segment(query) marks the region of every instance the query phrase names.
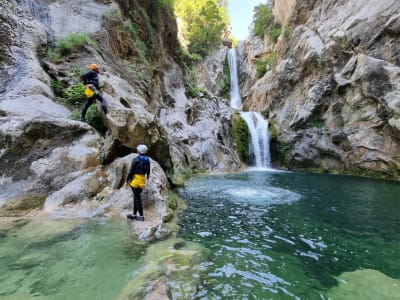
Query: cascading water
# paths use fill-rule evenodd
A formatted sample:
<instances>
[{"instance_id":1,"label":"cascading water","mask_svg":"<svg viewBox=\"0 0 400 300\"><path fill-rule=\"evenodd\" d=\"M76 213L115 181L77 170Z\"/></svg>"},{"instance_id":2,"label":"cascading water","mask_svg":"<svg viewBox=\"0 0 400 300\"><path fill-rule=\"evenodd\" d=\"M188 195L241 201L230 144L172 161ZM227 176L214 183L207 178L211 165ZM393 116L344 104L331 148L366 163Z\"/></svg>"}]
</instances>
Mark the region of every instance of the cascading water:
<instances>
[{"instance_id":1,"label":"cascading water","mask_svg":"<svg viewBox=\"0 0 400 300\"><path fill-rule=\"evenodd\" d=\"M250 156L249 160L251 164L255 164L256 167L263 168L270 168L269 136L268 131L268 123L259 112L240 112L241 116L246 122L250 132L251 140L249 147ZM233 48L228 51L228 58L230 69L230 81L231 83L230 98L231 107L235 109L241 109L242 105L242 101L240 95L236 54L235 49Z\"/></svg>"},{"instance_id":2,"label":"cascading water","mask_svg":"<svg viewBox=\"0 0 400 300\"><path fill-rule=\"evenodd\" d=\"M260 113L256 112L241 112L241 116L247 123L251 138L250 151L250 156L249 161L251 165L255 163L255 167L270 168L270 160L269 143L268 122L262 117Z\"/></svg>"},{"instance_id":3,"label":"cascading water","mask_svg":"<svg viewBox=\"0 0 400 300\"><path fill-rule=\"evenodd\" d=\"M242 101L240 95L239 86L238 73L237 75L238 70L237 65L236 52L234 48L231 48L228 52L228 61L230 69L230 104L232 108L240 110L242 105Z\"/></svg>"}]
</instances>

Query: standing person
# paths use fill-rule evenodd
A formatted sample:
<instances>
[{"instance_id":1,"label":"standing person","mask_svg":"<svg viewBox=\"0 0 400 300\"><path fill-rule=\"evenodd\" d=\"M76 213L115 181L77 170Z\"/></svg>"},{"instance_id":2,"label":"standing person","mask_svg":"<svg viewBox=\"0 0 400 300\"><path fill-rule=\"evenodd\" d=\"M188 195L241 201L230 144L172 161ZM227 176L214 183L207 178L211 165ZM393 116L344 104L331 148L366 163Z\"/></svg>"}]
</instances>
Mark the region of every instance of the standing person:
<instances>
[{"instance_id":1,"label":"standing person","mask_svg":"<svg viewBox=\"0 0 400 300\"><path fill-rule=\"evenodd\" d=\"M85 93L88 99L85 105L82 110L81 119L82 122L86 122L85 116L88 109L93 103L96 100L100 101L103 112L107 115L107 104L100 91L100 87L98 75L100 71L98 64L91 64L88 71L84 73L81 77L81 79L86 86Z\"/></svg>"},{"instance_id":2,"label":"standing person","mask_svg":"<svg viewBox=\"0 0 400 300\"><path fill-rule=\"evenodd\" d=\"M141 195L146 183L146 177L149 178L150 172L150 161L149 157L144 154L148 151L147 145L142 144L137 145L137 151L139 155L135 157L132 161L127 179L127 184L129 184L132 190L133 194L133 215L129 214L126 218L132 219L136 219L140 221L144 221L143 210ZM137 216L137 212L139 212L139 216Z\"/></svg>"}]
</instances>

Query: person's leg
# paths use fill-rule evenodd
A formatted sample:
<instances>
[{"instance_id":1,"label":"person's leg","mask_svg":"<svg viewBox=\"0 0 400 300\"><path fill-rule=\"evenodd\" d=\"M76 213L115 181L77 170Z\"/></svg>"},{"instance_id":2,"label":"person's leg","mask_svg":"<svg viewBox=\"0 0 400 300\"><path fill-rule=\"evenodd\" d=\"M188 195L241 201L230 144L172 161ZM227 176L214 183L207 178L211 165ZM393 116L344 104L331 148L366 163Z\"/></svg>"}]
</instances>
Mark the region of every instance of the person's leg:
<instances>
[{"instance_id":1,"label":"person's leg","mask_svg":"<svg viewBox=\"0 0 400 300\"><path fill-rule=\"evenodd\" d=\"M143 208L141 198L142 189L138 188L133 188L134 196L134 209L136 209L136 212L139 212L140 217L143 217Z\"/></svg>"},{"instance_id":2,"label":"person's leg","mask_svg":"<svg viewBox=\"0 0 400 300\"><path fill-rule=\"evenodd\" d=\"M101 107L105 115L108 111L107 106L106 99L105 101L104 97L99 93L96 94L96 99L101 102Z\"/></svg>"},{"instance_id":3,"label":"person's leg","mask_svg":"<svg viewBox=\"0 0 400 300\"><path fill-rule=\"evenodd\" d=\"M137 210L135 210L135 198L134 198L135 196L134 189L131 187L133 198L133 214L129 214L128 213L127 218L132 220L137 218L136 214L137 212Z\"/></svg>"},{"instance_id":4,"label":"person's leg","mask_svg":"<svg viewBox=\"0 0 400 300\"><path fill-rule=\"evenodd\" d=\"M81 121L85 121L85 117L88 109L93 103L95 99L94 97L90 97L92 98L88 98L86 103L82 110L81 117Z\"/></svg>"}]
</instances>

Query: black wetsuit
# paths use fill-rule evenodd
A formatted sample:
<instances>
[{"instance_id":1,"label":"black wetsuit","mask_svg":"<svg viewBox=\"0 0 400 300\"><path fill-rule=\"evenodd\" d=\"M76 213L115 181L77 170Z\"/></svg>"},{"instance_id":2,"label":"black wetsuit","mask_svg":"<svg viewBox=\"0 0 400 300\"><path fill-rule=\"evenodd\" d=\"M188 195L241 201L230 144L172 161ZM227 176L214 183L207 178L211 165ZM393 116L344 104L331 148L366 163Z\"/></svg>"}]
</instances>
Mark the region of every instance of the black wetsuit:
<instances>
[{"instance_id":1,"label":"black wetsuit","mask_svg":"<svg viewBox=\"0 0 400 300\"><path fill-rule=\"evenodd\" d=\"M150 172L150 159L146 155L140 154L133 159L130 168L127 179L128 184L131 182L134 177L135 174L139 174L146 175L147 179L149 178ZM143 216L143 208L141 199L141 195L142 189L140 188L133 188L131 185L131 188L133 192L133 214L135 217L138 211L140 216Z\"/></svg>"},{"instance_id":2,"label":"black wetsuit","mask_svg":"<svg viewBox=\"0 0 400 300\"><path fill-rule=\"evenodd\" d=\"M94 70L89 70L81 76L81 79L85 86L86 85L90 84L94 85L91 88L95 93L92 97L88 98L87 101L82 110L81 119L85 120L86 113L88 109L93 103L96 99L97 100L101 102L101 107L104 113L107 114L107 104L105 100L102 96L100 92L100 88L98 75L97 72L93 71Z\"/></svg>"}]
</instances>

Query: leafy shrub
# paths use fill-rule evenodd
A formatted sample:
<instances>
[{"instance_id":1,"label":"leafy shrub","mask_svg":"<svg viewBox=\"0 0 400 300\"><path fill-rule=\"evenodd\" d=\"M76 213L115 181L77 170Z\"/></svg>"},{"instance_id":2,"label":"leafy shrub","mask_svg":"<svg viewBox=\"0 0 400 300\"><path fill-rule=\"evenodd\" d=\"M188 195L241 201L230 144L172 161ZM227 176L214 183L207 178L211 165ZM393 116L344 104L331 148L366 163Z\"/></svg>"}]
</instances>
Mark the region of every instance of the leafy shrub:
<instances>
[{"instance_id":1,"label":"leafy shrub","mask_svg":"<svg viewBox=\"0 0 400 300\"><path fill-rule=\"evenodd\" d=\"M276 23L274 23L274 24L267 32L269 39L274 42L278 42L277 41L282 32L282 28L280 24Z\"/></svg>"},{"instance_id":2,"label":"leafy shrub","mask_svg":"<svg viewBox=\"0 0 400 300\"><path fill-rule=\"evenodd\" d=\"M272 10L267 4L261 4L256 6L254 10L254 17L253 15L254 23L254 34L260 38L264 38L266 34L271 41L276 42L282 31L282 26L278 23L276 23L273 15Z\"/></svg>"},{"instance_id":3,"label":"leafy shrub","mask_svg":"<svg viewBox=\"0 0 400 300\"><path fill-rule=\"evenodd\" d=\"M255 63L256 65L256 69L257 77L260 78L269 70L268 67L267 63L265 59L256 59Z\"/></svg>"},{"instance_id":4,"label":"leafy shrub","mask_svg":"<svg viewBox=\"0 0 400 300\"><path fill-rule=\"evenodd\" d=\"M56 80L51 80L51 87L55 95L56 96L61 98L65 97L64 88L64 87L60 81Z\"/></svg>"},{"instance_id":5,"label":"leafy shrub","mask_svg":"<svg viewBox=\"0 0 400 300\"><path fill-rule=\"evenodd\" d=\"M61 63L63 62L63 58L62 57L56 50L52 49L48 49L47 52L47 56L52 62L57 63Z\"/></svg>"},{"instance_id":6,"label":"leafy shrub","mask_svg":"<svg viewBox=\"0 0 400 300\"><path fill-rule=\"evenodd\" d=\"M175 5L175 13L183 20L184 28L184 35L189 42L189 51L204 57L209 54L209 52L221 44L221 33L224 28L229 22L229 18L226 6L220 6L217 0L176 0Z\"/></svg>"},{"instance_id":7,"label":"leafy shrub","mask_svg":"<svg viewBox=\"0 0 400 300\"><path fill-rule=\"evenodd\" d=\"M205 94L208 99L210 96L206 90L201 88L197 86L197 79L196 72L193 66L195 62L201 60L201 58L198 54L190 53L182 48L179 56L179 61L182 68L184 84L187 95L193 97L198 97L201 93Z\"/></svg>"},{"instance_id":8,"label":"leafy shrub","mask_svg":"<svg viewBox=\"0 0 400 300\"><path fill-rule=\"evenodd\" d=\"M259 78L261 77L267 72L271 70L275 67L277 58L277 53L278 52L274 51L270 53L269 54L267 57L261 58L256 59L255 63L256 65L256 69L257 75Z\"/></svg>"},{"instance_id":9,"label":"leafy shrub","mask_svg":"<svg viewBox=\"0 0 400 300\"><path fill-rule=\"evenodd\" d=\"M82 46L87 45L96 45L96 42L86 34L78 33L72 33L60 39L54 44L56 45L52 48L48 48L46 52L47 56L51 61L55 63L59 63L63 62L63 57L71 53L75 49Z\"/></svg>"},{"instance_id":10,"label":"leafy shrub","mask_svg":"<svg viewBox=\"0 0 400 300\"><path fill-rule=\"evenodd\" d=\"M74 106L79 106L83 104L86 100L86 97L84 93L86 87L82 83L78 83L78 84L70 86L70 87L66 89L65 94L65 98L64 98L67 105Z\"/></svg>"},{"instance_id":11,"label":"leafy shrub","mask_svg":"<svg viewBox=\"0 0 400 300\"><path fill-rule=\"evenodd\" d=\"M207 90L202 87L195 85L197 86L189 87L188 91L187 91L189 96L194 97L203 97L209 99L211 98L211 96L208 92Z\"/></svg>"},{"instance_id":12,"label":"leafy shrub","mask_svg":"<svg viewBox=\"0 0 400 300\"><path fill-rule=\"evenodd\" d=\"M60 39L56 42L56 51L62 55L63 56L65 56L71 53L73 49L84 46L85 45L94 45L96 44L94 40L89 37L88 35L80 33L72 33Z\"/></svg>"},{"instance_id":13,"label":"leafy shrub","mask_svg":"<svg viewBox=\"0 0 400 300\"><path fill-rule=\"evenodd\" d=\"M100 134L104 136L105 132L107 131L107 127L105 126L99 113L97 107L96 103L94 103L94 104L90 106L87 112L86 117L87 123L97 130Z\"/></svg>"}]
</instances>

